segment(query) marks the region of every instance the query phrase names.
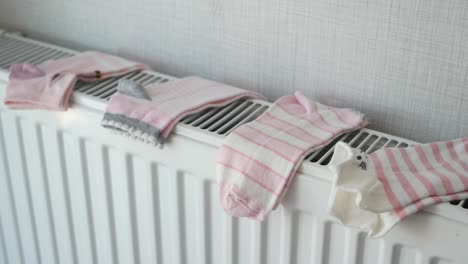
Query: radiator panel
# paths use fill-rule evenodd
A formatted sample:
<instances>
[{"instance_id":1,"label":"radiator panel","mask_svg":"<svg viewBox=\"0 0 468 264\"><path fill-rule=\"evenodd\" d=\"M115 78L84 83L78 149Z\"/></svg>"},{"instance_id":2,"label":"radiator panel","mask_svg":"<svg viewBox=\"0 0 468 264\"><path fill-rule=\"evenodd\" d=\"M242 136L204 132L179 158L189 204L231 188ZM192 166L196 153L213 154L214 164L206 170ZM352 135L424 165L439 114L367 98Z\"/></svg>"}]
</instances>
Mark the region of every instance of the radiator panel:
<instances>
[{"instance_id":1,"label":"radiator panel","mask_svg":"<svg viewBox=\"0 0 468 264\"><path fill-rule=\"evenodd\" d=\"M115 92L116 78L93 85L79 83L75 88L73 108L64 113L41 111L11 111L0 106L0 263L233 263L320 263L329 264L336 263L405 264L466 263L468 253L464 248L468 241L468 218L463 206L439 205L410 217L382 239L369 240L364 233L337 224L327 217L326 209L331 177L324 168L333 152L333 144L310 155L301 167L282 205L264 223L233 218L224 213L219 203L214 166L217 145L234 127L254 118L269 105L265 102L238 102L222 109L210 109L184 119L177 127L176 132L163 150L124 137L111 134L99 125L106 99ZM21 58L37 63L47 59L72 55L71 51L29 41L18 45L17 39L0 38L0 67L6 67ZM375 131L364 129L338 139L369 152L384 146L406 146L411 143ZM124 77L143 83L169 81L171 77L149 72L139 72ZM0 97L3 98L5 83L0 79ZM44 47L27 52L34 45Z\"/></svg>"},{"instance_id":2,"label":"radiator panel","mask_svg":"<svg viewBox=\"0 0 468 264\"><path fill-rule=\"evenodd\" d=\"M456 229L462 239L467 233L466 228L429 213L417 214L419 220L412 217L384 239L368 240L364 234L332 222L324 214L328 183L319 180L299 179L300 185L294 184L283 205L263 223L227 216L220 207L213 175L204 176L205 170L194 167L190 170L179 168L145 155L144 149L157 153L148 146L126 139L120 142L143 150L142 155L123 145L113 145L90 138L89 132L107 135L107 131L86 123L75 122L73 126L63 127L58 123L39 123L34 117L51 113L32 114L22 113L20 117L14 112L1 110L2 135L1 170L9 172L1 174L1 227L2 243L0 259L9 259L3 263L375 263L456 263L457 257L435 240L430 243L420 241L440 237L440 232L421 231L412 227L425 218L436 229L451 223L450 228L445 226L444 234ZM294 195L302 195L304 189L314 194L309 201L301 201ZM88 133L78 133L83 127L88 127ZM171 145L163 151L171 155ZM210 151L216 151L211 147L206 147Z\"/></svg>"}]
</instances>

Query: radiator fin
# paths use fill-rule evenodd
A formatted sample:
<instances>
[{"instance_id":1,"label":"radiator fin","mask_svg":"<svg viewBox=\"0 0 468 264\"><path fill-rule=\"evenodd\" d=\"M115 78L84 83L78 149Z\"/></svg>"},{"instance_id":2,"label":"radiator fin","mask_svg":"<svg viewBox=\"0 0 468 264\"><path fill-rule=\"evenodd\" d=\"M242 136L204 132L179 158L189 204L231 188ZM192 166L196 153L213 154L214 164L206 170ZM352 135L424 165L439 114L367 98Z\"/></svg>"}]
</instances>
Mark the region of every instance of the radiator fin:
<instances>
[{"instance_id":1,"label":"radiator fin","mask_svg":"<svg viewBox=\"0 0 468 264\"><path fill-rule=\"evenodd\" d=\"M114 254L115 250L115 235L112 230L113 226L109 216L113 214L110 196L110 187L109 162L106 147L100 146L89 140L85 140L83 143L83 150L87 166L88 174L92 171L92 176L88 178L88 189L90 204L90 209L92 217L91 221L94 227L93 232L95 239L95 245L99 245L99 250L96 251L96 255L97 263L117 263L117 258Z\"/></svg>"},{"instance_id":2,"label":"radiator fin","mask_svg":"<svg viewBox=\"0 0 468 264\"><path fill-rule=\"evenodd\" d=\"M73 228L71 221L71 216L70 201L68 197L68 182L66 177L66 173L62 135L61 131L56 131L53 127L45 126L42 129L43 141L48 150L46 157L46 162L49 187L52 212L53 220L56 230L57 237L56 237L59 254L59 263L72 263L77 261L77 254L75 246Z\"/></svg>"},{"instance_id":3,"label":"radiator fin","mask_svg":"<svg viewBox=\"0 0 468 264\"><path fill-rule=\"evenodd\" d=\"M7 157L5 141L6 141L5 134L4 117L2 114L0 125L0 203L0 222L2 247L5 251L3 255L8 260L4 263L24 263L24 256L19 233L18 218L15 208L15 204L10 181L11 174L10 174Z\"/></svg>"},{"instance_id":4,"label":"radiator fin","mask_svg":"<svg viewBox=\"0 0 468 264\"><path fill-rule=\"evenodd\" d=\"M2 117L3 127L9 129L4 129L5 142L5 149L8 154L7 158L9 166L9 179L11 186L11 193L13 194L11 198L14 202L15 213L18 221L22 223L18 225L19 233L19 238L21 242L23 258L26 263L39 263L40 255L38 246L37 227L35 220L30 193L30 187L28 179L29 175L27 175L24 152L24 144L22 141L22 134L19 128L19 120L13 114L7 114Z\"/></svg>"},{"instance_id":5,"label":"radiator fin","mask_svg":"<svg viewBox=\"0 0 468 264\"><path fill-rule=\"evenodd\" d=\"M27 151L25 151L25 162L27 174L29 177L29 182L33 213L36 221L39 244L39 250L41 254L42 263L58 263L58 257L54 254L56 246L55 236L56 236L51 225L51 216L49 213L51 209L49 195L48 182L46 177L47 173L44 166L45 162L45 152L43 143L41 141L41 136L39 126L32 123L21 120L20 125L23 135L24 146L27 146Z\"/></svg>"}]
</instances>

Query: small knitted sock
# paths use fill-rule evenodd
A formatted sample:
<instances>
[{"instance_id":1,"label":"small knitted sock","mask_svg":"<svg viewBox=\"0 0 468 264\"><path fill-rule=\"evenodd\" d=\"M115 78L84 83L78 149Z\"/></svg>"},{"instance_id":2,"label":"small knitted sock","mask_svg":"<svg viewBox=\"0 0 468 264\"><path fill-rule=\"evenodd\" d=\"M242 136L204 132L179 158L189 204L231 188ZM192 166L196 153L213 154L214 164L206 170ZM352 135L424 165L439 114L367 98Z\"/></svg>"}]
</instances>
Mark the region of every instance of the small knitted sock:
<instances>
[{"instance_id":1,"label":"small knitted sock","mask_svg":"<svg viewBox=\"0 0 468 264\"><path fill-rule=\"evenodd\" d=\"M336 145L334 155L329 165L335 176L329 203L329 213L345 224L368 230L371 237L378 237L383 235L387 232L397 223L414 213L430 205L443 202L468 198L468 138L428 144L405 148L384 148L367 155L342 142Z\"/></svg>"},{"instance_id":2,"label":"small knitted sock","mask_svg":"<svg viewBox=\"0 0 468 264\"><path fill-rule=\"evenodd\" d=\"M294 96L284 96L277 101L264 113L257 119L241 126L228 135L220 149L217 164L217 174L219 179L221 202L226 212L234 216L252 218L262 220L279 202L286 190L303 158L308 154L324 146L343 133L360 128L367 124L362 115L348 109L338 109L319 104L310 100L301 93L297 92Z\"/></svg>"},{"instance_id":3,"label":"small knitted sock","mask_svg":"<svg viewBox=\"0 0 468 264\"><path fill-rule=\"evenodd\" d=\"M118 85L118 92L111 97L107 106L106 112L101 123L105 127L113 131L162 148L168 137L178 122L185 116L201 111L210 107L218 107L226 105L241 98L264 98L260 94L224 84L196 77L188 77L164 83L154 83L144 87L132 81L125 80L121 80Z\"/></svg>"},{"instance_id":4,"label":"small knitted sock","mask_svg":"<svg viewBox=\"0 0 468 264\"><path fill-rule=\"evenodd\" d=\"M62 111L67 110L74 84L78 80L89 82L105 79L110 77L123 75L129 72L143 69L147 67L142 64L125 60L125 59L98 52L89 51L77 54L77 55L56 60L47 61L36 66L31 64L25 63L13 64L10 70L9 81L4 102L9 108L18 109L41 109L58 110Z\"/></svg>"}]
</instances>

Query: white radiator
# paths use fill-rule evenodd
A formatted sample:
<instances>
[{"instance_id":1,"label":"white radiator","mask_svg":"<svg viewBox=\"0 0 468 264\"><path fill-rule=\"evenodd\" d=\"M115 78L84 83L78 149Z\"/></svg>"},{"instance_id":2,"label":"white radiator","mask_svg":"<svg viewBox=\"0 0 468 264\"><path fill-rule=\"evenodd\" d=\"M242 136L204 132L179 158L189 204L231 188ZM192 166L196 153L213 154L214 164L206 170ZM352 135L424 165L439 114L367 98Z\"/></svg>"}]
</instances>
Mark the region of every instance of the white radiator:
<instances>
[{"instance_id":1,"label":"white radiator","mask_svg":"<svg viewBox=\"0 0 468 264\"><path fill-rule=\"evenodd\" d=\"M223 212L219 204L215 180L214 165L217 149L224 136L241 123L251 120L267 108L268 103L261 101L240 101L223 108L211 109L184 119L177 127L175 133L163 150L124 137L111 134L99 125L107 99L115 90L117 78L90 84L78 83L73 94L73 107L65 113L42 111L11 111L0 107L0 263L40 263L45 264L66 263L234 263L367 263L371 264L468 263L468 202L456 202L439 205L410 217L381 239L373 240L367 239L365 234L333 222L325 214L330 185L328 172L325 167L333 151L333 144L310 155L300 168L299 172L282 205L263 223L230 217ZM0 94L3 99L7 78L7 69L14 62L28 61L34 63L71 55L73 51L4 33L0 38ZM340 139L369 152L384 146L407 146L408 141L368 129L345 135ZM174 78L160 73L145 71L124 76L142 83L163 82Z\"/></svg>"}]
</instances>

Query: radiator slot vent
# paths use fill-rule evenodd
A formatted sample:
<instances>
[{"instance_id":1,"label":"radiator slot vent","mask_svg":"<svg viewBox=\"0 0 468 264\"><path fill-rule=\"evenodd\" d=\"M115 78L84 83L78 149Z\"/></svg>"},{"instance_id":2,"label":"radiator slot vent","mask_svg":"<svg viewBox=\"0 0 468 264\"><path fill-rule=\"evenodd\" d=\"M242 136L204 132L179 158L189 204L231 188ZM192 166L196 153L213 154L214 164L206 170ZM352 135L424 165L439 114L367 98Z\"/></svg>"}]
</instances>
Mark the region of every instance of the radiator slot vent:
<instances>
[{"instance_id":1,"label":"radiator slot vent","mask_svg":"<svg viewBox=\"0 0 468 264\"><path fill-rule=\"evenodd\" d=\"M34 64L38 64L52 59L57 59L73 55L72 52L65 51L46 45L41 45L40 43L31 41L25 41L10 37L0 37L0 68L4 69L6 70L10 68L12 64L20 62L26 62Z\"/></svg>"},{"instance_id":2,"label":"radiator slot vent","mask_svg":"<svg viewBox=\"0 0 468 264\"><path fill-rule=\"evenodd\" d=\"M255 100L242 100L242 99L222 107L213 107L186 117L182 121L183 123L208 132L223 136L227 135L233 130L239 126L255 119L269 107L266 102Z\"/></svg>"},{"instance_id":3,"label":"radiator slot vent","mask_svg":"<svg viewBox=\"0 0 468 264\"><path fill-rule=\"evenodd\" d=\"M314 152L310 154L306 157L306 160L321 165L327 165L331 159L336 143L341 141L347 143L354 148L357 148L368 154L369 154L381 148L386 147L406 147L410 145L402 140L394 138L390 138L388 135L367 129L364 128L360 130L354 131L344 135L338 138L325 147Z\"/></svg>"}]
</instances>

